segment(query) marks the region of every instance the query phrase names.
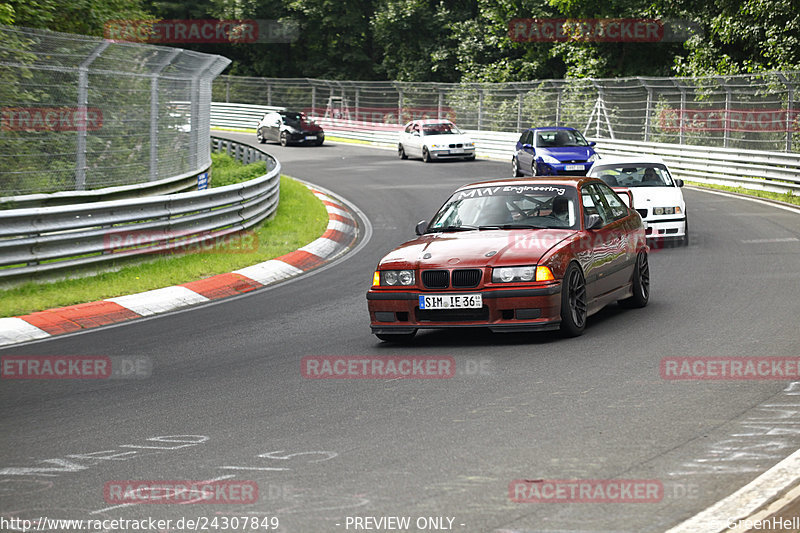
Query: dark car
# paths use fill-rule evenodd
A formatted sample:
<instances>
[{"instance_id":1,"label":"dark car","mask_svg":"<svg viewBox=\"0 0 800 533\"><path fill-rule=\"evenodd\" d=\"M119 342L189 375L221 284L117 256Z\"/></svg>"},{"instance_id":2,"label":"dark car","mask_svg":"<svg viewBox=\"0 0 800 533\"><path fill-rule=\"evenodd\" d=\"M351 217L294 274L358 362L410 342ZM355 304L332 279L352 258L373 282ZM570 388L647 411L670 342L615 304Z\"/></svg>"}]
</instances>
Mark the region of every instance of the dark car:
<instances>
[{"instance_id":1,"label":"dark car","mask_svg":"<svg viewBox=\"0 0 800 533\"><path fill-rule=\"evenodd\" d=\"M488 327L493 331L533 331L560 329L568 337L582 334L588 316L614 301L629 307L645 307L649 298L648 248L642 219L634 209L628 208L610 187L597 178L557 178L544 180L507 179L471 184L456 190L429 223L422 221L417 226L418 237L393 250L380 261L367 296L372 332L384 341L409 341L420 328Z\"/></svg>"},{"instance_id":2,"label":"dark car","mask_svg":"<svg viewBox=\"0 0 800 533\"><path fill-rule=\"evenodd\" d=\"M324 141L324 133L323 128L307 117L304 113L288 111L272 111L265 114L257 125L257 138L260 143L265 143L269 140L278 142L283 146L290 144L310 144L318 146L322 145Z\"/></svg>"},{"instance_id":3,"label":"dark car","mask_svg":"<svg viewBox=\"0 0 800 533\"><path fill-rule=\"evenodd\" d=\"M549 127L545 128L531 128L522 133L516 144L516 148L512 160L512 174L517 177L525 175L538 176L585 176L592 165L599 157L594 150L595 142L588 142L581 133L573 128L565 127Z\"/></svg>"}]
</instances>

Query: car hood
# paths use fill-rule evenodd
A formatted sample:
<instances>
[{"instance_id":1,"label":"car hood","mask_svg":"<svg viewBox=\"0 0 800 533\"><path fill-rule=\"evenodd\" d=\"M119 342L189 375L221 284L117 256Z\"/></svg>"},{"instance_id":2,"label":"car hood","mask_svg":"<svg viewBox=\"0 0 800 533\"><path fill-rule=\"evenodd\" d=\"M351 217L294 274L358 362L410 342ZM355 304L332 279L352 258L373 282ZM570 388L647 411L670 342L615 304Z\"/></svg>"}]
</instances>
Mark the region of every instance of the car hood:
<instances>
[{"instance_id":1,"label":"car hood","mask_svg":"<svg viewBox=\"0 0 800 533\"><path fill-rule=\"evenodd\" d=\"M581 160L585 161L594 153L592 148L587 146L583 147L559 147L537 148L536 151L539 154L544 154L549 155L561 161Z\"/></svg>"},{"instance_id":2,"label":"car hood","mask_svg":"<svg viewBox=\"0 0 800 533\"><path fill-rule=\"evenodd\" d=\"M629 189L633 196L634 208L660 207L677 206L685 207L681 189L677 187L630 187Z\"/></svg>"},{"instance_id":3,"label":"car hood","mask_svg":"<svg viewBox=\"0 0 800 533\"><path fill-rule=\"evenodd\" d=\"M575 230L556 229L538 230L519 229L521 230L483 230L426 234L403 244L384 257L379 264L379 269L389 269L466 268L478 268L486 266L506 266L536 264L543 255L554 246L574 234Z\"/></svg>"}]
</instances>

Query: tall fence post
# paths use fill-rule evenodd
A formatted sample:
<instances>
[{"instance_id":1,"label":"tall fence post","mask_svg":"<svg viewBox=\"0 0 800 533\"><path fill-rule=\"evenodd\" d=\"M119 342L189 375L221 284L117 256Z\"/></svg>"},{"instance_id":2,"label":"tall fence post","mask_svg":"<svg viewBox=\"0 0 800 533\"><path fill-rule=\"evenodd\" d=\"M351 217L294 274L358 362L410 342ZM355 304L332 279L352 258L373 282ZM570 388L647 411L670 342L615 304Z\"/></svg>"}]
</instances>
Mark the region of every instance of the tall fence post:
<instances>
[{"instance_id":1,"label":"tall fence post","mask_svg":"<svg viewBox=\"0 0 800 533\"><path fill-rule=\"evenodd\" d=\"M788 153L791 151L792 141L793 117L798 115L793 115L794 107L794 84L787 79L783 74L777 73L778 78L783 82L787 89L786 110L786 117L785 122L786 130L785 149Z\"/></svg>"},{"instance_id":2,"label":"tall fence post","mask_svg":"<svg viewBox=\"0 0 800 533\"><path fill-rule=\"evenodd\" d=\"M483 89L479 87L478 90L478 105L477 128L478 130L482 130L483 114L483 104L484 94Z\"/></svg>"},{"instance_id":3,"label":"tall fence post","mask_svg":"<svg viewBox=\"0 0 800 533\"><path fill-rule=\"evenodd\" d=\"M105 41L98 44L95 48L79 66L78 103L78 112L79 116L83 117L83 127L77 127L76 160L76 175L75 190L85 190L86 184L86 177L87 163L86 159L87 139L87 130L88 84L88 71L89 67L98 56L110 45L110 41Z\"/></svg>"},{"instance_id":4,"label":"tall fence post","mask_svg":"<svg viewBox=\"0 0 800 533\"><path fill-rule=\"evenodd\" d=\"M162 71L172 63L175 57L181 53L181 49L175 49L167 54L167 57L159 64L151 75L150 124L150 156L149 177L150 181L156 181L158 178L158 128L159 106L159 78Z\"/></svg>"},{"instance_id":5,"label":"tall fence post","mask_svg":"<svg viewBox=\"0 0 800 533\"><path fill-rule=\"evenodd\" d=\"M644 128L644 142L648 142L650 137L651 123L651 117L653 101L653 92L652 87L648 86L646 80L640 78L636 78L640 82L647 92L645 113Z\"/></svg>"},{"instance_id":6,"label":"tall fence post","mask_svg":"<svg viewBox=\"0 0 800 533\"><path fill-rule=\"evenodd\" d=\"M204 78L206 72L216 61L216 57L211 57L204 62L201 68L196 71L192 77L191 86L192 101L190 105L191 113L191 130L192 148L190 159L192 168L195 169L199 166L199 154L198 152L201 140L200 133L200 80Z\"/></svg>"},{"instance_id":7,"label":"tall fence post","mask_svg":"<svg viewBox=\"0 0 800 533\"><path fill-rule=\"evenodd\" d=\"M402 112L404 104L404 96L402 88L397 89L398 94L397 105L397 124L401 125L403 124L402 120Z\"/></svg>"},{"instance_id":8,"label":"tall fence post","mask_svg":"<svg viewBox=\"0 0 800 533\"><path fill-rule=\"evenodd\" d=\"M443 115L443 110L444 96L443 92L441 88L437 88L438 92L437 115L437 119L441 119L444 118Z\"/></svg>"}]
</instances>

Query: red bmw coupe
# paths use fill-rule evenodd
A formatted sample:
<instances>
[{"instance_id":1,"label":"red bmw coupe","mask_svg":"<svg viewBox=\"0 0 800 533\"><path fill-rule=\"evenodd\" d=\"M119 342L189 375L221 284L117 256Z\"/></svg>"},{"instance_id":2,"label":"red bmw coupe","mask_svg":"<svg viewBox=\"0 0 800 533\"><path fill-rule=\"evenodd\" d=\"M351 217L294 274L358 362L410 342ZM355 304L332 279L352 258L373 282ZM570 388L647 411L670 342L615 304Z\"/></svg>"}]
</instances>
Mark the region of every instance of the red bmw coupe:
<instances>
[{"instance_id":1,"label":"red bmw coupe","mask_svg":"<svg viewBox=\"0 0 800 533\"><path fill-rule=\"evenodd\" d=\"M645 307L649 298L648 248L642 219L634 209L630 209L610 187L597 178L556 178L548 179L509 179L481 182L461 187L446 201L430 222L422 221L416 227L418 237L397 247L380 261L367 296L372 332L383 341L408 341L422 328L487 327L494 331L534 331L559 329L567 336L577 336L584 332L587 317L613 302L629 307Z\"/></svg>"}]
</instances>

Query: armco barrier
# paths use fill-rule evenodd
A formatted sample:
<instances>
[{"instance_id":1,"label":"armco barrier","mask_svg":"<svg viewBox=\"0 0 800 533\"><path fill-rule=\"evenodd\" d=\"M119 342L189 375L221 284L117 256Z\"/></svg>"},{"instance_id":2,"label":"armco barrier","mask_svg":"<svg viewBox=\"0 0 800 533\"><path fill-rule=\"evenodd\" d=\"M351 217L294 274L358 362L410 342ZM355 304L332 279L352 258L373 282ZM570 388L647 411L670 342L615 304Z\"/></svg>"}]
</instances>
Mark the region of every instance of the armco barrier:
<instances>
[{"instance_id":1,"label":"armco barrier","mask_svg":"<svg viewBox=\"0 0 800 533\"><path fill-rule=\"evenodd\" d=\"M665 160L677 177L688 180L783 193L790 191L800 195L800 154L793 153L705 147L682 144L654 143L603 138L594 138L601 156L622 156L659 155ZM327 137L340 137L388 147L396 146L399 132L403 126L398 125L317 117L318 123L325 129ZM477 156L509 162L509 167L519 133L481 130L465 130L475 140ZM211 127L222 127L255 128L256 121L269 107L215 102L211 104ZM229 125L235 123L230 117L239 115L241 122L236 126Z\"/></svg>"},{"instance_id":2,"label":"armco barrier","mask_svg":"<svg viewBox=\"0 0 800 533\"><path fill-rule=\"evenodd\" d=\"M280 162L258 148L240 146L227 140L213 139L214 148L228 150L243 161L267 160L267 174L246 182L206 190L133 199L41 208L16 209L0 211L0 282L28 278L47 273L61 273L77 267L90 266L167 249L174 245L187 246L227 236L255 226L276 211L279 199ZM109 236L122 231L137 235L136 248L116 250L109 243ZM165 241L164 235L173 236Z\"/></svg>"},{"instance_id":3,"label":"armco barrier","mask_svg":"<svg viewBox=\"0 0 800 533\"><path fill-rule=\"evenodd\" d=\"M0 210L58 206L127 199L192 191L198 189L198 176L208 172L209 166L183 174L156 181L84 191L69 191L4 197L0 197Z\"/></svg>"}]
</instances>

